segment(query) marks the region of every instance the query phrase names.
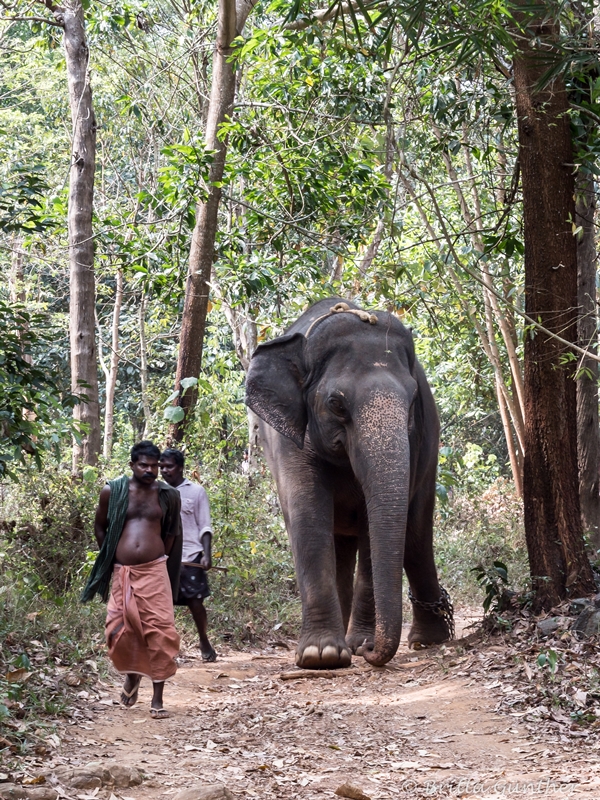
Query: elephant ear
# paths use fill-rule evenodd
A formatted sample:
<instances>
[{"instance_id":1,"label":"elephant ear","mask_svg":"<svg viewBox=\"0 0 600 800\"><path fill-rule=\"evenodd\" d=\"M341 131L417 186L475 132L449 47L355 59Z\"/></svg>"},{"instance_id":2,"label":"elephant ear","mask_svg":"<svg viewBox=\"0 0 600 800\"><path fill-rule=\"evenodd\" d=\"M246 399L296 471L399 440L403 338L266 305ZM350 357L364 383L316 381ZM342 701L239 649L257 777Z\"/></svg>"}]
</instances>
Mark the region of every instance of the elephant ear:
<instances>
[{"instance_id":1,"label":"elephant ear","mask_svg":"<svg viewBox=\"0 0 600 800\"><path fill-rule=\"evenodd\" d=\"M281 434L291 439L301 449L303 449L305 432L307 424L307 413L303 397L302 386L305 374L304 353L305 338L300 332L282 336L258 346L252 358L246 380L246 404L262 419Z\"/></svg>"}]
</instances>

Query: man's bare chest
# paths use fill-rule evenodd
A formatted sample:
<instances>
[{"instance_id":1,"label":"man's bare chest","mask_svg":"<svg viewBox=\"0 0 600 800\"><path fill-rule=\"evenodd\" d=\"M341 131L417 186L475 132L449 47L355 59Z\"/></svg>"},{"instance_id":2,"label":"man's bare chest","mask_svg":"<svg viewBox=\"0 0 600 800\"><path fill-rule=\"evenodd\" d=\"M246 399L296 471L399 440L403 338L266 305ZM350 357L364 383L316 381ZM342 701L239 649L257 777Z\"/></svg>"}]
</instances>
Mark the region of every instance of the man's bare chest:
<instances>
[{"instance_id":1,"label":"man's bare chest","mask_svg":"<svg viewBox=\"0 0 600 800\"><path fill-rule=\"evenodd\" d=\"M130 491L129 496L128 508L125 521L138 520L142 519L151 522L161 522L162 518L162 510L159 501L157 491L141 493Z\"/></svg>"}]
</instances>

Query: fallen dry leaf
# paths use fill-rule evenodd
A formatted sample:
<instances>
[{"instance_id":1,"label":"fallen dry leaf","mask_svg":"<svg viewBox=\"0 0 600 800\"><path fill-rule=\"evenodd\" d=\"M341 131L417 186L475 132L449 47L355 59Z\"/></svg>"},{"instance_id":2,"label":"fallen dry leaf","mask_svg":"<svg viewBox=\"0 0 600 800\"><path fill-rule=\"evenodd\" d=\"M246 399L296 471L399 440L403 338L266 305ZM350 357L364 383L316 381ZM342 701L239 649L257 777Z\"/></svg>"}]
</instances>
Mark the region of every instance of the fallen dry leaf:
<instances>
[{"instance_id":1,"label":"fallen dry leaf","mask_svg":"<svg viewBox=\"0 0 600 800\"><path fill-rule=\"evenodd\" d=\"M9 748L10 752L14 753L17 752L17 748L14 744L4 737L0 736L0 749L7 748Z\"/></svg>"},{"instance_id":2,"label":"fallen dry leaf","mask_svg":"<svg viewBox=\"0 0 600 800\"><path fill-rule=\"evenodd\" d=\"M19 669L7 672L5 676L8 682L26 682L32 673L27 671L27 669L23 668L19 668Z\"/></svg>"},{"instance_id":3,"label":"fallen dry leaf","mask_svg":"<svg viewBox=\"0 0 600 800\"><path fill-rule=\"evenodd\" d=\"M349 783L344 783L335 790L335 794L342 797L348 798L351 800L370 800L372 799L359 788Z\"/></svg>"}]
</instances>

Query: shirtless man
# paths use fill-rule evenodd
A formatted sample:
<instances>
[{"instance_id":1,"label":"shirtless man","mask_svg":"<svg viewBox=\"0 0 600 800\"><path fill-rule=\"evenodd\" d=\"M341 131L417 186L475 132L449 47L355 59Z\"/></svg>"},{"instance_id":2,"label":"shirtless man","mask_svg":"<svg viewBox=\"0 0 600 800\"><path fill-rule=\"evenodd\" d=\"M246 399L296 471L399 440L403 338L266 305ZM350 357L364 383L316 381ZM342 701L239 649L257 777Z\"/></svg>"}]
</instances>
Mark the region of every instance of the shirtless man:
<instances>
[{"instance_id":1,"label":"shirtless man","mask_svg":"<svg viewBox=\"0 0 600 800\"><path fill-rule=\"evenodd\" d=\"M150 442L144 441L132 448L130 466L133 474L110 482L101 492L95 519L95 533L100 552L82 599L90 599L98 591L106 597L110 570L113 574L112 588L107 610L106 637L110 657L116 668L126 676L121 695L121 703L128 707L135 705L142 676L146 675L153 681L152 716L159 719L169 715L163 707L164 682L176 672L175 658L179 649L179 638L174 627L173 590L167 569L167 561L175 546L180 560L181 547L179 493L157 479L160 450Z\"/></svg>"}]
</instances>

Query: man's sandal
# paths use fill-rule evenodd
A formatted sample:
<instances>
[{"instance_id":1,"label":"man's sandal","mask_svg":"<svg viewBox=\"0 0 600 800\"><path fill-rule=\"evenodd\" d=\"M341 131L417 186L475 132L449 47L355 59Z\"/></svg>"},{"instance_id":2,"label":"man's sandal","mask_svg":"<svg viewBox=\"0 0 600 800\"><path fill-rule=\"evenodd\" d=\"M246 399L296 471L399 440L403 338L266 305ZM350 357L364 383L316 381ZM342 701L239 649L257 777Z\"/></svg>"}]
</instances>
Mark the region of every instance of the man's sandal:
<instances>
[{"instance_id":1,"label":"man's sandal","mask_svg":"<svg viewBox=\"0 0 600 800\"><path fill-rule=\"evenodd\" d=\"M129 693L122 687L120 702L122 705L128 708L134 706L137 701L139 689L141 681L140 679L134 687ZM125 702L122 698L126 698Z\"/></svg>"},{"instance_id":2,"label":"man's sandal","mask_svg":"<svg viewBox=\"0 0 600 800\"><path fill-rule=\"evenodd\" d=\"M217 661L217 654L215 650L211 647L210 651L205 652L201 652L201 657L203 662L207 663L211 663Z\"/></svg>"},{"instance_id":3,"label":"man's sandal","mask_svg":"<svg viewBox=\"0 0 600 800\"><path fill-rule=\"evenodd\" d=\"M151 717L154 719L165 719L170 717L170 713L164 708L158 709L151 707L150 710Z\"/></svg>"}]
</instances>

